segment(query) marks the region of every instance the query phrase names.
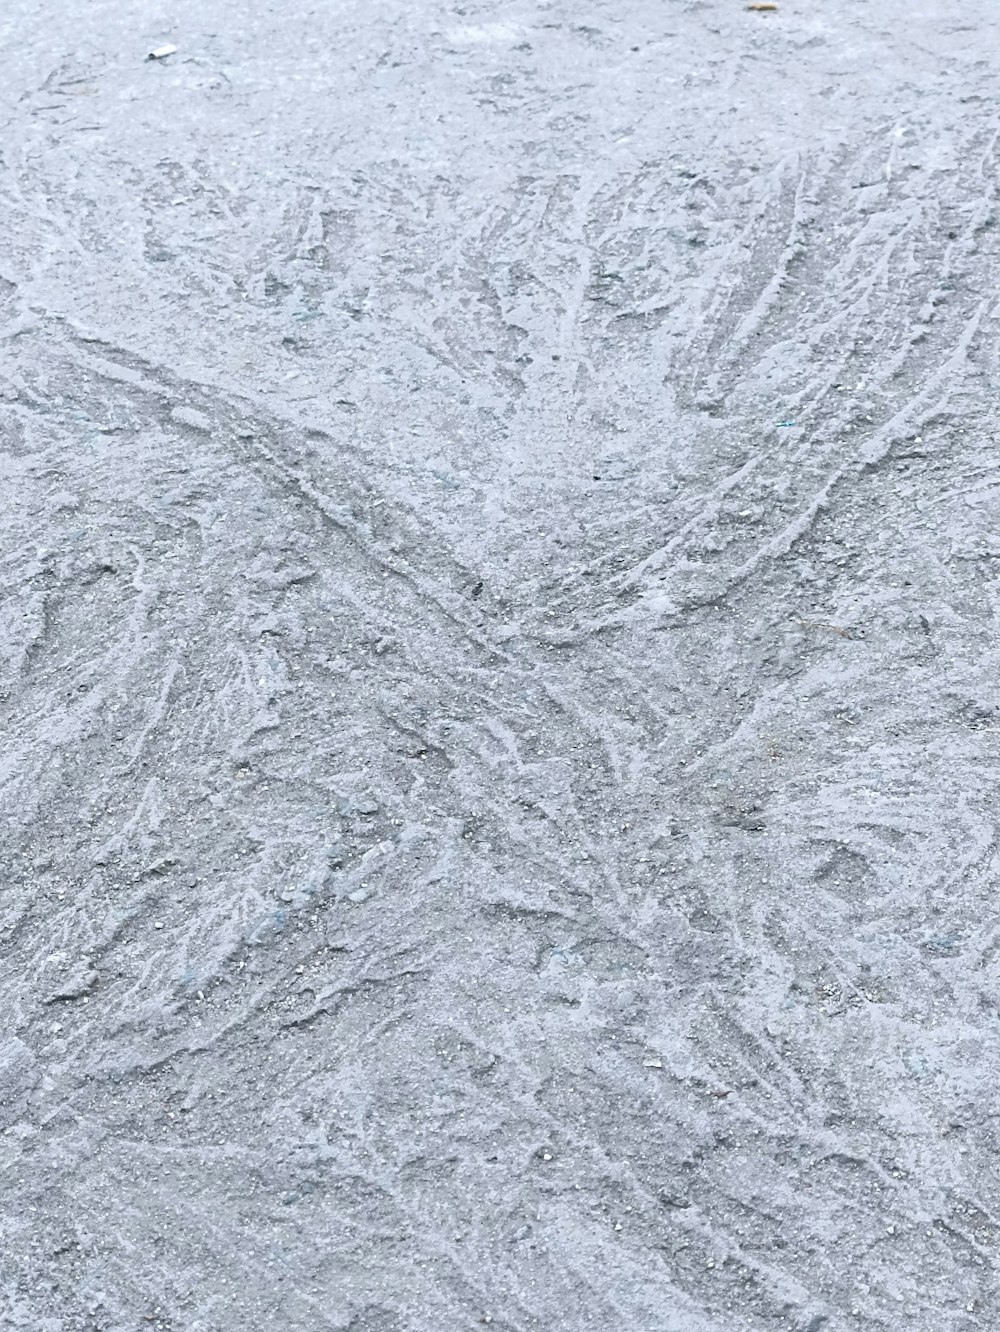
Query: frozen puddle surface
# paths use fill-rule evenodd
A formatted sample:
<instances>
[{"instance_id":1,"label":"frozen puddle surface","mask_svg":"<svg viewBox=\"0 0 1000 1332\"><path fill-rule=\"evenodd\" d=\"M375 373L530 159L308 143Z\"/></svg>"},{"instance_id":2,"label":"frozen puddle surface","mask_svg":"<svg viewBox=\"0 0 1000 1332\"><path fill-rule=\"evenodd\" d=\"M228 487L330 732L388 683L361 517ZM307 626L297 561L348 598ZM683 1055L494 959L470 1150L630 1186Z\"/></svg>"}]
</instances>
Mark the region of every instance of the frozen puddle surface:
<instances>
[{"instance_id":1,"label":"frozen puddle surface","mask_svg":"<svg viewBox=\"0 0 1000 1332\"><path fill-rule=\"evenodd\" d=\"M5 10L0 273L0 939L0 1155L7 1193L0 1322L35 1332L278 1329L427 1332L488 1326L506 1332L980 1332L1000 1324L991 1272L997 1245L996 683L998 218L991 5L823 7L785 0L771 13L727 1L494 7L228 4L77 6L16 0Z\"/></svg>"}]
</instances>

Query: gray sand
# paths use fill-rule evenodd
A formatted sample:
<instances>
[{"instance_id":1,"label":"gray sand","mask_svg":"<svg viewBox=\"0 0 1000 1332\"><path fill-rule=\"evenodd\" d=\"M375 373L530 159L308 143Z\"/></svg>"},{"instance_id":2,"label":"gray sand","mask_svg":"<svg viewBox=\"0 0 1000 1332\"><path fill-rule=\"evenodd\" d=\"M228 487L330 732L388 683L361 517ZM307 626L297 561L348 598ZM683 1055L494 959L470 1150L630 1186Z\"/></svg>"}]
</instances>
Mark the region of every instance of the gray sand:
<instances>
[{"instance_id":1,"label":"gray sand","mask_svg":"<svg viewBox=\"0 0 1000 1332\"><path fill-rule=\"evenodd\" d=\"M532 0L447 7L425 0L8 0L0 16L0 838L0 1166L0 1326L39 1332L347 1330L358 1332L975 1332L1000 1326L1000 1099L997 784L1000 779L1000 475L992 421L1000 385L999 10L994 0L787 0L767 15L734 0Z\"/></svg>"}]
</instances>

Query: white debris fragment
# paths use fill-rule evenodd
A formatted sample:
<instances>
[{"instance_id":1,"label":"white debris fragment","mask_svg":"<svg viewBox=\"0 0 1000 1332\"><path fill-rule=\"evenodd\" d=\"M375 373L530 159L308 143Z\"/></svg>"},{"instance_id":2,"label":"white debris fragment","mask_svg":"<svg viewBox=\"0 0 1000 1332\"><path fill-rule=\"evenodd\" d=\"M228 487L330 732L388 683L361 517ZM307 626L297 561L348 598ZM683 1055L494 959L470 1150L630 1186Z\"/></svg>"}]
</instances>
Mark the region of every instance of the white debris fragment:
<instances>
[{"instance_id":1,"label":"white debris fragment","mask_svg":"<svg viewBox=\"0 0 1000 1332\"><path fill-rule=\"evenodd\" d=\"M171 418L176 423L185 425L203 432L209 432L211 428L211 422L209 417L199 410L181 405L172 407Z\"/></svg>"}]
</instances>

